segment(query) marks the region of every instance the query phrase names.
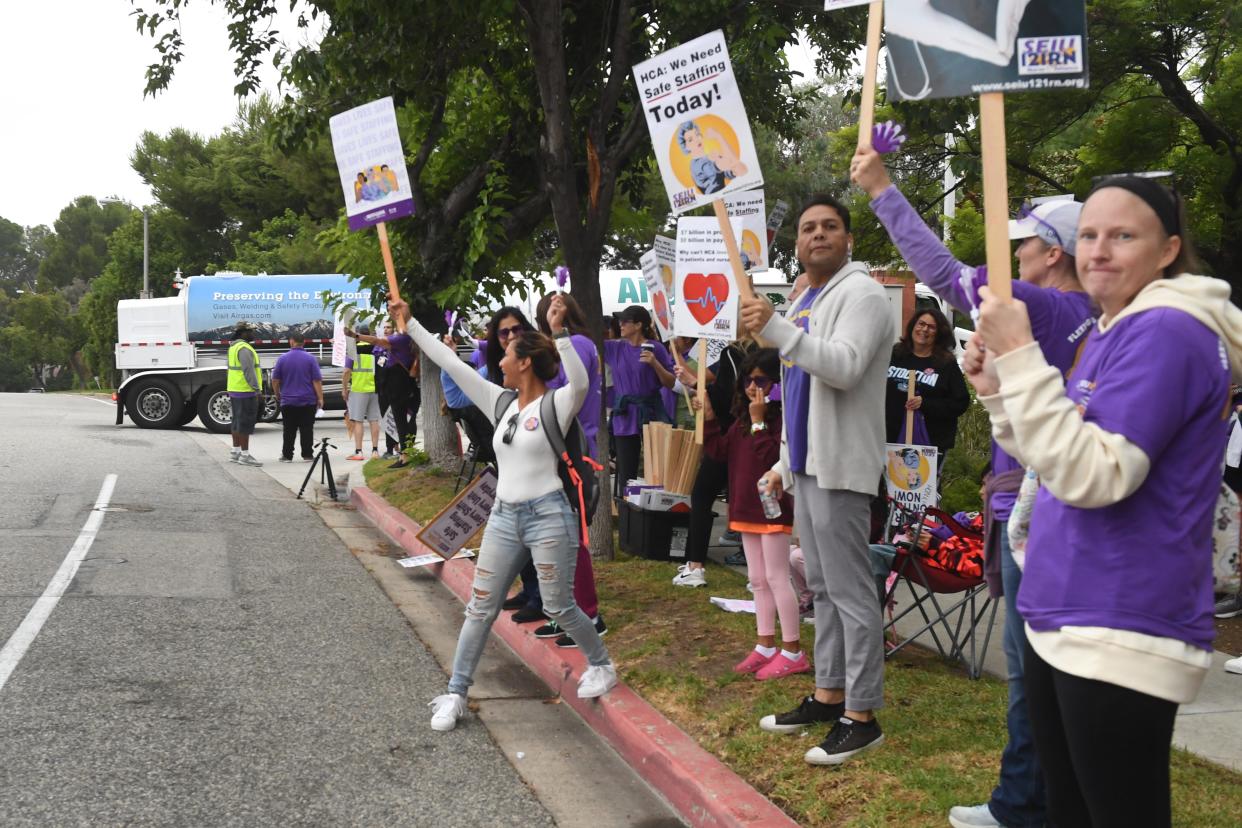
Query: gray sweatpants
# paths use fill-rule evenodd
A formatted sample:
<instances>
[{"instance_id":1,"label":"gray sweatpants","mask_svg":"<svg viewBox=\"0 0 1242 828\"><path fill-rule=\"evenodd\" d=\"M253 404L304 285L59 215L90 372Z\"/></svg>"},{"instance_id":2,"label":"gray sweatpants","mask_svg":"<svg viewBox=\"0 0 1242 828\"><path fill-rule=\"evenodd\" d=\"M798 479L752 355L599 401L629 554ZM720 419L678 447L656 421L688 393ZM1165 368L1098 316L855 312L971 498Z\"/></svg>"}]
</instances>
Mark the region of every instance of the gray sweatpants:
<instances>
[{"instance_id":1,"label":"gray sweatpants","mask_svg":"<svg viewBox=\"0 0 1242 828\"><path fill-rule=\"evenodd\" d=\"M817 688L845 690L846 710L864 711L883 707L884 662L881 613L868 548L870 496L859 492L821 489L814 478L796 473L794 490L795 528L805 556L807 583L814 597L815 621L814 658Z\"/></svg>"}]
</instances>

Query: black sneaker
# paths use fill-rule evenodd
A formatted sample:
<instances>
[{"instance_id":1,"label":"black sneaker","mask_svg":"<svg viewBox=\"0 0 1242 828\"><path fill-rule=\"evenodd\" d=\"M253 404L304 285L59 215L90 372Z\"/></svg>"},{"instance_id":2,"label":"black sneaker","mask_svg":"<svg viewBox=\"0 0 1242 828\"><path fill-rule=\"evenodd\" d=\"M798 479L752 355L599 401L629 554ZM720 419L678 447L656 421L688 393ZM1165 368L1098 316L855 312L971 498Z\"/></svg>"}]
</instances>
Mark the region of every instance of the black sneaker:
<instances>
[{"instance_id":1,"label":"black sneaker","mask_svg":"<svg viewBox=\"0 0 1242 828\"><path fill-rule=\"evenodd\" d=\"M529 623L546 620L542 610L526 606L524 606L509 617L515 623Z\"/></svg>"},{"instance_id":2,"label":"black sneaker","mask_svg":"<svg viewBox=\"0 0 1242 828\"><path fill-rule=\"evenodd\" d=\"M554 638L558 638L563 634L563 630L559 626L557 622L553 620L548 623L541 626L535 631L534 636L541 639Z\"/></svg>"},{"instance_id":3,"label":"black sneaker","mask_svg":"<svg viewBox=\"0 0 1242 828\"><path fill-rule=\"evenodd\" d=\"M864 722L857 721L843 716L837 722L820 745L807 751L804 757L805 761L814 765L839 765L858 754L883 744L884 738L877 719Z\"/></svg>"},{"instance_id":4,"label":"black sneaker","mask_svg":"<svg viewBox=\"0 0 1242 828\"><path fill-rule=\"evenodd\" d=\"M502 609L505 611L512 611L522 608L526 603L525 595L519 594L505 600L502 605Z\"/></svg>"},{"instance_id":5,"label":"black sneaker","mask_svg":"<svg viewBox=\"0 0 1242 828\"><path fill-rule=\"evenodd\" d=\"M559 636L555 643L558 648L578 648L577 644L569 634L566 633ZM607 632L607 627L601 615L596 618L594 624L596 630L601 638L605 636Z\"/></svg>"},{"instance_id":6,"label":"black sneaker","mask_svg":"<svg viewBox=\"0 0 1242 828\"><path fill-rule=\"evenodd\" d=\"M745 552L740 550L727 556L723 560L724 564L730 566L746 566Z\"/></svg>"},{"instance_id":7,"label":"black sneaker","mask_svg":"<svg viewBox=\"0 0 1242 828\"><path fill-rule=\"evenodd\" d=\"M1242 614L1242 592L1222 599L1215 604L1214 611L1215 617L1219 619L1226 619L1236 617Z\"/></svg>"},{"instance_id":8,"label":"black sneaker","mask_svg":"<svg viewBox=\"0 0 1242 828\"><path fill-rule=\"evenodd\" d=\"M807 726L838 721L844 714L844 702L832 703L823 703L816 701L813 695L807 697L794 709L785 713L765 716L760 720L760 728L768 732L786 734L795 732Z\"/></svg>"}]
</instances>

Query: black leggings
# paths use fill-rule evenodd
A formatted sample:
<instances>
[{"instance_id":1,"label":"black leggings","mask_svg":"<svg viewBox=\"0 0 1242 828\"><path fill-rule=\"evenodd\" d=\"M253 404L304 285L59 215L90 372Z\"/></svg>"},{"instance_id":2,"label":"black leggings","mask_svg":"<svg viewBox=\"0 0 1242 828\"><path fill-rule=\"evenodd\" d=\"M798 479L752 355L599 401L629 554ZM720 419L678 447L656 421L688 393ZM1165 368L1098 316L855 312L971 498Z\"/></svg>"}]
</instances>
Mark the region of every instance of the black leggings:
<instances>
[{"instance_id":1,"label":"black leggings","mask_svg":"<svg viewBox=\"0 0 1242 828\"><path fill-rule=\"evenodd\" d=\"M615 492L618 497L623 497L626 485L630 479L637 477L640 463L642 444L641 435L614 435L613 442L616 458L616 483Z\"/></svg>"},{"instance_id":2,"label":"black leggings","mask_svg":"<svg viewBox=\"0 0 1242 828\"><path fill-rule=\"evenodd\" d=\"M687 544L687 560L691 562L704 563L707 556L714 524L713 510L716 499L727 485L727 464L704 456L693 486L691 496L691 508Z\"/></svg>"},{"instance_id":3,"label":"black leggings","mask_svg":"<svg viewBox=\"0 0 1242 828\"><path fill-rule=\"evenodd\" d=\"M1024 669L1027 697L1035 744L1046 784L1048 827L1053 828L1134 828L1165 828L1171 825L1169 754L1178 704L1106 682L1072 676L1049 665L1036 654L1028 641L1025 648Z\"/></svg>"}]
</instances>

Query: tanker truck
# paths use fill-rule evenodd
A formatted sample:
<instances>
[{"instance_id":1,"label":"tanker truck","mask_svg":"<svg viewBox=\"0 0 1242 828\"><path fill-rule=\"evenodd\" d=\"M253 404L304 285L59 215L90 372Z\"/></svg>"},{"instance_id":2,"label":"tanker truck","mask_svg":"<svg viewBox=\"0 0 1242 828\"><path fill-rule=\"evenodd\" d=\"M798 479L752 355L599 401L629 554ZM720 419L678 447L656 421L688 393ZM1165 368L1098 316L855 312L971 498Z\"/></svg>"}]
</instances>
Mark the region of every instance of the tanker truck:
<instances>
[{"instance_id":1,"label":"tanker truck","mask_svg":"<svg viewBox=\"0 0 1242 828\"><path fill-rule=\"evenodd\" d=\"M334 342L334 313L324 308L323 295L327 291L360 308L370 307L370 291L349 276L339 274L270 276L219 273L178 280L179 292L172 297L118 301L115 363L123 378L115 396L117 425L123 424L125 414L140 428L180 428L197 417L210 432L223 433L230 431L231 411L227 390L227 354L236 323L248 320L257 330L252 343L259 355L265 398L261 421L274 422L280 411L270 391L270 372L277 358L288 350L288 336L300 332L305 338L307 351L318 357L324 376L325 409L342 410L341 378L345 342Z\"/></svg>"}]
</instances>

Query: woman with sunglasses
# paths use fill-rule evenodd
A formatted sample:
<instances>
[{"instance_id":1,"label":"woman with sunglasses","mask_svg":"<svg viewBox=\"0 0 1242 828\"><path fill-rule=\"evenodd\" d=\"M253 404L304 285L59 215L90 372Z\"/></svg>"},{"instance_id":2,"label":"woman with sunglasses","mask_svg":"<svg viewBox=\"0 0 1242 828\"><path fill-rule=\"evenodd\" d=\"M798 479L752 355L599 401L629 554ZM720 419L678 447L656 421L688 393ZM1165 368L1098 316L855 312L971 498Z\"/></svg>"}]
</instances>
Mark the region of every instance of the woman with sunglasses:
<instances>
[{"instance_id":1,"label":"woman with sunglasses","mask_svg":"<svg viewBox=\"0 0 1242 828\"><path fill-rule=\"evenodd\" d=\"M664 345L655 339L650 313L642 306L632 305L622 311L619 318L620 338L605 341L604 360L610 369L616 400L611 422L616 458L617 493L623 495L628 481L637 475L641 450L642 425L652 421L671 422L671 415L666 409L660 391L672 388L675 382L673 362Z\"/></svg>"},{"instance_id":2,"label":"woman with sunglasses","mask_svg":"<svg viewBox=\"0 0 1242 828\"><path fill-rule=\"evenodd\" d=\"M907 324L903 336L894 347L889 369L886 393L886 416L887 440L891 443L916 442L906 432L907 412L912 410L922 419L929 443L938 447L941 459L954 444L958 419L970 406L970 396L963 376L954 356L954 334L948 319L936 307L916 310ZM915 375L915 392L913 398L908 395L909 377L912 370Z\"/></svg>"},{"instance_id":3,"label":"woman with sunglasses","mask_svg":"<svg viewBox=\"0 0 1242 828\"><path fill-rule=\"evenodd\" d=\"M493 411L507 388L518 393L499 419L493 444L498 462L497 496L485 530L447 692L431 701L433 730L451 731L466 711L466 695L492 625L501 610L506 591L530 553L539 573L544 612L574 638L589 663L578 685L579 698L595 698L608 692L617 682L615 668L592 622L574 602L572 586L579 543L579 523L564 492L558 472L558 462L539 419L541 398L551 392L559 427L565 432L582 406L589 387L586 369L576 352L565 324L566 304L557 297L548 307L547 322L557 333L555 341L533 330L507 335L508 344L498 366L503 386L482 379L437 337L411 317L406 329L426 356L449 373L464 393L483 411ZM554 391L547 388L563 363L568 384Z\"/></svg>"},{"instance_id":4,"label":"woman with sunglasses","mask_svg":"<svg viewBox=\"0 0 1242 828\"><path fill-rule=\"evenodd\" d=\"M1048 825L1170 826L1169 753L1177 707L1194 699L1212 662L1211 528L1230 411L1230 380L1242 379L1242 312L1232 305L1227 282L1191 274L1194 267L1180 197L1149 177L1117 176L1098 181L1085 201L1077 232L1078 279L1102 312L1066 380L1039 349L1025 302L999 300L983 289L979 325L962 366L991 415L993 436L1010 453L1037 471L1042 482L1032 511L1018 608L1026 621L1025 678L1031 721L1047 790Z\"/></svg>"}]
</instances>

